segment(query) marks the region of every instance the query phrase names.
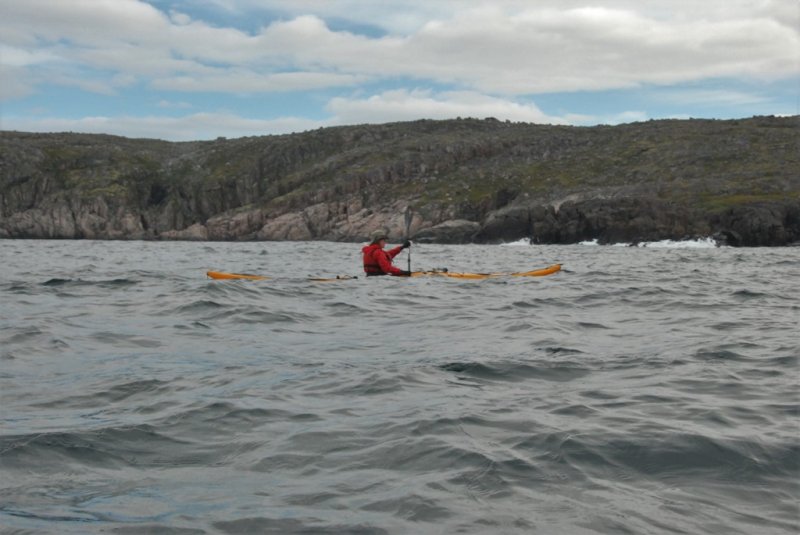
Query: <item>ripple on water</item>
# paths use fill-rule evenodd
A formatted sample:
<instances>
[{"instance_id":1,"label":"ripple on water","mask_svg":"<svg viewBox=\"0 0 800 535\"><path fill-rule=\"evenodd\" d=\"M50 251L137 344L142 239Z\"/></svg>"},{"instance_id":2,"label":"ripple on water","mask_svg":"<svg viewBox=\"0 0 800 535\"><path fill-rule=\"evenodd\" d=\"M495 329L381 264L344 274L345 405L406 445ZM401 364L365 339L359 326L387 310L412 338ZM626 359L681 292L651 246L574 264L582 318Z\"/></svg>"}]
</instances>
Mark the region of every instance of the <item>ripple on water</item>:
<instances>
[{"instance_id":1,"label":"ripple on water","mask_svg":"<svg viewBox=\"0 0 800 535\"><path fill-rule=\"evenodd\" d=\"M535 364L531 364L513 361L494 361L490 362L452 362L438 366L441 370L454 373L461 377L465 377L474 380L495 382L496 381L516 382L534 379L561 382L570 381L587 375L590 370L575 363L570 363L562 361L554 363L542 361Z\"/></svg>"},{"instance_id":2,"label":"ripple on water","mask_svg":"<svg viewBox=\"0 0 800 535\"><path fill-rule=\"evenodd\" d=\"M0 464L0 524L22 533L473 533L797 533L800 526L797 505L799 473L796 313L799 250L712 250L675 252L633 248L446 246L416 246L415 262L465 271L493 271L564 262L565 272L533 281L461 281L448 279L374 280L310 283L305 274L357 273L360 245L335 243L0 242L6 264L0 287ZM204 272L213 266L269 274L268 281L208 281Z\"/></svg>"}]
</instances>

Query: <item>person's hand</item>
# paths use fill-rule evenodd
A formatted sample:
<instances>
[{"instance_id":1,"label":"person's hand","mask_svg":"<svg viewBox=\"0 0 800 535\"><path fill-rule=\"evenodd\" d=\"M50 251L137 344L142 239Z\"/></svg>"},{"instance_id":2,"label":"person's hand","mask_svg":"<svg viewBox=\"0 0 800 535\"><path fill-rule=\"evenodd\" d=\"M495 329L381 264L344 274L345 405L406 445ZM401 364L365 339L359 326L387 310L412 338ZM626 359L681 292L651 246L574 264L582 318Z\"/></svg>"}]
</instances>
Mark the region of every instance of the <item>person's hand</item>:
<instances>
[{"instance_id":1,"label":"person's hand","mask_svg":"<svg viewBox=\"0 0 800 535\"><path fill-rule=\"evenodd\" d=\"M407 238L402 245L402 248L405 249L410 247L411 245L410 239L409 241Z\"/></svg>"}]
</instances>

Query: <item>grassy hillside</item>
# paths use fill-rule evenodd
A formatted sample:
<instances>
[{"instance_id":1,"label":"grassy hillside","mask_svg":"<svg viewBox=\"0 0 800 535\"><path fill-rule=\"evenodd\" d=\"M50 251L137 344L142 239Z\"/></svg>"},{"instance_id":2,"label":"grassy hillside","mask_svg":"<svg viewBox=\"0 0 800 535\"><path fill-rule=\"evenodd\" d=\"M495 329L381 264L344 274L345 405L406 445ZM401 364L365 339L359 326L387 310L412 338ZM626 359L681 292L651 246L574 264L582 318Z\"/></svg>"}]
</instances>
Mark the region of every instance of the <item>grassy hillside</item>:
<instances>
[{"instance_id":1,"label":"grassy hillside","mask_svg":"<svg viewBox=\"0 0 800 535\"><path fill-rule=\"evenodd\" d=\"M798 117L759 117L739 120L665 120L614 126L578 127L541 125L470 119L351 126L322 129L298 134L180 143L100 135L0 133L0 219L68 199L72 204L101 199L108 205L141 214L145 225L182 226L203 222L219 214L258 209L275 216L322 203L348 203L377 210L401 200L412 204L434 224L451 217L481 221L490 211L520 202L559 206L564 200L648 198L714 214L753 203L800 199Z\"/></svg>"}]
</instances>

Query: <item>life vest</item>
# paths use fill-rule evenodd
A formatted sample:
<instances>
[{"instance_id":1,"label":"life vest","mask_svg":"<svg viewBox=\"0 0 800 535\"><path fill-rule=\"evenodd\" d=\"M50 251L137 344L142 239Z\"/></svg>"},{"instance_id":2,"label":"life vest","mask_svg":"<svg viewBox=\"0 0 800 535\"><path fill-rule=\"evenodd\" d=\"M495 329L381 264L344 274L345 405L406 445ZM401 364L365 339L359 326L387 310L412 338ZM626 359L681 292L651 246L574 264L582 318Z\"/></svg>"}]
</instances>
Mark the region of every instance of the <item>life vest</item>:
<instances>
[{"instance_id":1,"label":"life vest","mask_svg":"<svg viewBox=\"0 0 800 535\"><path fill-rule=\"evenodd\" d=\"M367 276L394 274L403 273L400 269L391 264L392 259L402 250L402 247L398 247L388 250L384 250L379 244L371 244L362 248L363 262L364 270Z\"/></svg>"}]
</instances>

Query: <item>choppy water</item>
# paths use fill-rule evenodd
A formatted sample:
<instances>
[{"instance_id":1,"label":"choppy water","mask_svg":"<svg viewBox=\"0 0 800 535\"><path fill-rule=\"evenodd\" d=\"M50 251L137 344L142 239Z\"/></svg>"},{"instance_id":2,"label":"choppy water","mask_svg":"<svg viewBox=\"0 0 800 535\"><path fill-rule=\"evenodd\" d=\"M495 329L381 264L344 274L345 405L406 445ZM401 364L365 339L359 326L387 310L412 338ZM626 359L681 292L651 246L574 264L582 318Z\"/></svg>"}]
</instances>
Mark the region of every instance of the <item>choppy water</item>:
<instances>
[{"instance_id":1,"label":"choppy water","mask_svg":"<svg viewBox=\"0 0 800 535\"><path fill-rule=\"evenodd\" d=\"M324 243L169 243L0 240L0 471L0 526L10 533L721 533L795 534L800 530L800 411L799 378L800 249L668 249L568 246L414 246L414 268L448 267L460 271L527 270L561 261L566 271L546 278L481 281L381 278L325 283L308 283L306 275L357 274L360 245ZM206 280L206 269L268 273L277 278L260 282Z\"/></svg>"}]
</instances>

